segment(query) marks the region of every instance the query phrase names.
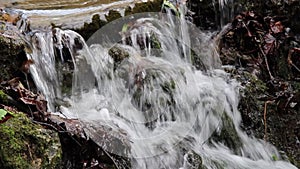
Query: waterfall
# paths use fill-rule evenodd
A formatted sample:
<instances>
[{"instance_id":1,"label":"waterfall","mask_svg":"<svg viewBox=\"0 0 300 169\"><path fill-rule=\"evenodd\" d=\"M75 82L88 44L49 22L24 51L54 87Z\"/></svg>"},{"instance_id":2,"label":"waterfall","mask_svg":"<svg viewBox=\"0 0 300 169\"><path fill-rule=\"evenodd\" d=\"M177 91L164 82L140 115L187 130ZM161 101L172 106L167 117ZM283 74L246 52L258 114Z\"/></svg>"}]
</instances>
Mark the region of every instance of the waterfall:
<instances>
[{"instance_id":1,"label":"waterfall","mask_svg":"<svg viewBox=\"0 0 300 169\"><path fill-rule=\"evenodd\" d=\"M212 1L214 8L214 10L219 12L219 17L217 17L218 15L216 15L215 21L217 22L215 23L219 23L219 28L222 29L226 24L230 23L233 19L236 11L235 10L235 4L234 0L217 0L219 1L214 0Z\"/></svg>"},{"instance_id":2,"label":"waterfall","mask_svg":"<svg viewBox=\"0 0 300 169\"><path fill-rule=\"evenodd\" d=\"M77 117L83 124L87 124L88 131L98 127L108 126L114 131L122 131L128 140L130 146L129 150L109 147L110 142L98 143L108 152L127 157L131 160L131 167L137 169L159 169L166 168L173 169L178 168L185 169L196 168L219 169L225 168L232 169L296 169L296 167L281 159L279 154L275 147L265 141L249 137L240 129L241 117L238 107L240 85L220 68L220 62L214 47L214 34L200 31L185 21L183 17L175 17L169 14L148 13L140 16L129 16L109 24L102 28L87 42L78 34L70 30L55 29L47 31L38 31L28 35L27 40L32 43L32 53L27 54L28 58L34 60L35 64L31 66L31 73L38 89L46 96L50 111L59 110L63 113ZM225 139L220 136L225 129L230 133ZM90 132L90 138L102 137L99 134ZM127 29L122 31L123 24L127 24ZM195 65L196 59L200 64L200 68ZM65 79L72 79L70 85ZM275 162L274 157L279 159ZM231 144L225 141L230 140Z\"/></svg>"}]
</instances>

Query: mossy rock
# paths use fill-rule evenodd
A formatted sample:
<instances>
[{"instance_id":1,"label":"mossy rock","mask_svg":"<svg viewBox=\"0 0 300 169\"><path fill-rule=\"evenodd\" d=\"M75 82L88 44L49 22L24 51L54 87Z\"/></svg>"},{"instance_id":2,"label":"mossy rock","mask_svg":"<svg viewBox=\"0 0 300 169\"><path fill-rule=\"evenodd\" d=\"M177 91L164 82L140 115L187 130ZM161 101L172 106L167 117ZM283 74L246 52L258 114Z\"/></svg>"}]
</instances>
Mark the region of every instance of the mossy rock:
<instances>
[{"instance_id":1,"label":"mossy rock","mask_svg":"<svg viewBox=\"0 0 300 169\"><path fill-rule=\"evenodd\" d=\"M11 169L17 169L39 168L52 169L61 168L61 146L59 140L58 134L56 132L44 129L39 125L35 124L23 114L19 113L7 121L1 124L0 125L0 137L1 141L0 150L0 168Z\"/></svg>"},{"instance_id":2,"label":"mossy rock","mask_svg":"<svg viewBox=\"0 0 300 169\"><path fill-rule=\"evenodd\" d=\"M7 103L8 99L7 93L6 95L5 92L4 93L1 89L0 91L0 103Z\"/></svg>"},{"instance_id":3,"label":"mossy rock","mask_svg":"<svg viewBox=\"0 0 300 169\"><path fill-rule=\"evenodd\" d=\"M22 41L16 37L11 37L5 36L0 34L0 60L1 64L0 75L0 82L4 80L8 80L12 78L16 72L18 72L20 67L21 67L23 61L26 60L26 55L24 51L24 45L23 41Z\"/></svg>"},{"instance_id":4,"label":"mossy rock","mask_svg":"<svg viewBox=\"0 0 300 169\"><path fill-rule=\"evenodd\" d=\"M136 14L136 13L149 12L158 12L160 11L162 6L163 0L154 0L152 1L148 1L143 3L139 3L135 4L135 7L133 8L128 7L125 11L125 15Z\"/></svg>"},{"instance_id":5,"label":"mossy rock","mask_svg":"<svg viewBox=\"0 0 300 169\"><path fill-rule=\"evenodd\" d=\"M107 21L110 22L122 17L119 11L114 10L110 10L108 14L108 15L105 16Z\"/></svg>"},{"instance_id":6,"label":"mossy rock","mask_svg":"<svg viewBox=\"0 0 300 169\"><path fill-rule=\"evenodd\" d=\"M232 73L234 78L235 78L241 83L242 87L240 90L241 95L240 100L238 107L238 108L241 113L243 121L242 122L241 127L248 133L246 134L253 135L253 133L256 137L263 138L264 129L264 125L262 120L263 116L264 105L265 101L258 99L266 97L267 92L268 88L265 83L254 75L244 70L235 70L234 72L230 72Z\"/></svg>"},{"instance_id":7,"label":"mossy rock","mask_svg":"<svg viewBox=\"0 0 300 169\"><path fill-rule=\"evenodd\" d=\"M84 26L78 29L75 29L75 31L79 33L83 38L87 40L88 39L99 29L109 22L118 19L122 17L120 13L121 12L119 12L115 10L110 10L108 14L109 15L104 16L106 17L106 21L100 19L100 16L97 14L93 15L91 23L84 23ZM147 12L158 12L161 10L162 0L153 0L155 1L150 1L146 2L136 3L134 8L129 7L125 9L125 15L129 15L138 13Z\"/></svg>"},{"instance_id":8,"label":"mossy rock","mask_svg":"<svg viewBox=\"0 0 300 169\"><path fill-rule=\"evenodd\" d=\"M116 45L109 49L109 52L108 52L111 57L113 58L114 62L114 69L118 68L117 67L124 59L129 57L129 53L118 46Z\"/></svg>"},{"instance_id":9,"label":"mossy rock","mask_svg":"<svg viewBox=\"0 0 300 169\"><path fill-rule=\"evenodd\" d=\"M231 118L224 112L224 113L221 118L222 124L222 129L219 131L215 131L210 139L210 141L214 140L215 141L225 143L223 144L227 146L231 149L237 154L240 154L240 150L243 145L242 146L242 142L236 130L233 122Z\"/></svg>"}]
</instances>

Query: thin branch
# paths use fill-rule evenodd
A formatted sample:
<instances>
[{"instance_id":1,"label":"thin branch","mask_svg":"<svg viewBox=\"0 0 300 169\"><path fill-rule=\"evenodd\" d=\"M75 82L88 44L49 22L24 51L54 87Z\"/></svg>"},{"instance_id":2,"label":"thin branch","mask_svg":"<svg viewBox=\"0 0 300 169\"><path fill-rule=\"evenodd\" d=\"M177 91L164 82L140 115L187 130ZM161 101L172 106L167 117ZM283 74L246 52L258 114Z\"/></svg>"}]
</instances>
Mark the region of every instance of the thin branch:
<instances>
[{"instance_id":1,"label":"thin branch","mask_svg":"<svg viewBox=\"0 0 300 169\"><path fill-rule=\"evenodd\" d=\"M274 78L271 73L269 66L267 57L263 50L262 49L260 45L259 47L260 51L264 57L267 69L271 80L275 79Z\"/></svg>"},{"instance_id":2,"label":"thin branch","mask_svg":"<svg viewBox=\"0 0 300 169\"><path fill-rule=\"evenodd\" d=\"M117 164L117 163L111 155L106 151L102 148L103 152L112 160L114 164L117 169L121 169L120 168Z\"/></svg>"},{"instance_id":3,"label":"thin branch","mask_svg":"<svg viewBox=\"0 0 300 169\"><path fill-rule=\"evenodd\" d=\"M292 59L292 53L296 52L294 51L299 51L299 49L298 48L294 48L290 50L289 49L288 58L287 57L288 64L289 64L295 68L299 73L300 71L300 69L293 63L291 57Z\"/></svg>"}]
</instances>

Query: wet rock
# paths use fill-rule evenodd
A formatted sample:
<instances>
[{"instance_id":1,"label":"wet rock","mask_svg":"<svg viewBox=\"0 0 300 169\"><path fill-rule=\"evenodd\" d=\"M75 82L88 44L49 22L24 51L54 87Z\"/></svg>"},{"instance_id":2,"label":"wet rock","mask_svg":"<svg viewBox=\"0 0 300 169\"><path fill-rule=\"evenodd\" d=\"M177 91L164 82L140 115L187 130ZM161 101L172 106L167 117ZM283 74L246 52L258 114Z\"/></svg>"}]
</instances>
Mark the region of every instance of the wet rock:
<instances>
[{"instance_id":1,"label":"wet rock","mask_svg":"<svg viewBox=\"0 0 300 169\"><path fill-rule=\"evenodd\" d=\"M242 146L242 142L234 126L232 119L225 113L224 113L222 117L222 129L219 131L215 131L210 139L210 141L215 141L220 142L227 146L237 154L241 154L240 150Z\"/></svg>"},{"instance_id":2,"label":"wet rock","mask_svg":"<svg viewBox=\"0 0 300 169\"><path fill-rule=\"evenodd\" d=\"M242 122L242 128L246 131L248 135L254 135L259 138L264 138L264 127L263 118L264 104L264 100L268 100L267 92L266 92L268 88L267 87L265 83L252 74L248 72L244 71L239 71L233 76L238 79L243 87L241 90L241 97L239 107L239 111L241 112L243 121Z\"/></svg>"},{"instance_id":3,"label":"wet rock","mask_svg":"<svg viewBox=\"0 0 300 169\"><path fill-rule=\"evenodd\" d=\"M8 80L15 76L16 74L20 73L19 69L24 61L26 60L26 56L24 50L24 44L16 35L10 36L12 35L4 35L0 33L0 60L1 64L0 77L0 81Z\"/></svg>"},{"instance_id":4,"label":"wet rock","mask_svg":"<svg viewBox=\"0 0 300 169\"><path fill-rule=\"evenodd\" d=\"M52 114L49 118L61 132L59 132L59 136L61 141L63 153L62 160L63 158L63 166L66 168L82 169L83 168L113 168L123 166L120 168L130 168L130 161L128 157L130 154L130 146L128 138L126 136L126 132L121 130L122 129L117 130L108 125L100 124L99 121L95 122L91 121L80 121L77 119L68 119L60 117Z\"/></svg>"},{"instance_id":5,"label":"wet rock","mask_svg":"<svg viewBox=\"0 0 300 169\"><path fill-rule=\"evenodd\" d=\"M0 8L0 60L1 64L0 75L0 82L5 80L9 80L16 76L21 78L25 83L26 75L28 72L24 69L22 69L22 65L27 61L25 50L27 45L21 37L23 31L18 28L21 21L21 15L17 13L13 13L12 11L6 11ZM30 77L28 75L28 80Z\"/></svg>"},{"instance_id":6,"label":"wet rock","mask_svg":"<svg viewBox=\"0 0 300 169\"><path fill-rule=\"evenodd\" d=\"M114 62L114 69L116 69L121 62L126 58L129 57L129 53L123 49L117 46L113 46L110 50L109 48L109 55L113 58Z\"/></svg>"},{"instance_id":7,"label":"wet rock","mask_svg":"<svg viewBox=\"0 0 300 169\"><path fill-rule=\"evenodd\" d=\"M0 168L5 168L9 169L18 168L61 168L61 160L62 154L58 134L53 131L45 129L39 125L34 123L23 114L21 113L15 113L14 117L11 118L5 122L0 125L0 136L1 140L0 149Z\"/></svg>"},{"instance_id":8,"label":"wet rock","mask_svg":"<svg viewBox=\"0 0 300 169\"><path fill-rule=\"evenodd\" d=\"M84 37L86 40L91 36L99 29L107 23L119 18L121 18L121 14L117 11L111 10L106 16L106 20L101 20L99 15L97 14L93 15L91 23L84 23L84 25L82 28L76 29L74 30ZM129 7L125 9L125 13L126 17L128 15L145 12L158 12L161 10L162 0L156 0L152 1L148 1L146 2L137 3L133 8Z\"/></svg>"}]
</instances>

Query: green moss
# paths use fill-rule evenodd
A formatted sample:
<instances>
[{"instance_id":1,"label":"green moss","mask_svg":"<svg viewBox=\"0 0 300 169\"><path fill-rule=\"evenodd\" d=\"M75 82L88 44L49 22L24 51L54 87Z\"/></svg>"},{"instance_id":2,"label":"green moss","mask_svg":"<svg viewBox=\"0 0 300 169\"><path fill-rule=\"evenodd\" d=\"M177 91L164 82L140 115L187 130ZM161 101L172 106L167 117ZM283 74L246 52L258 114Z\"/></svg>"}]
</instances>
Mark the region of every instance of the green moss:
<instances>
[{"instance_id":1,"label":"green moss","mask_svg":"<svg viewBox=\"0 0 300 169\"><path fill-rule=\"evenodd\" d=\"M92 22L90 23L84 23L84 26L82 28L74 30L77 32L86 40L91 36L99 29L107 23L106 21L101 20L99 15L98 14L94 14L92 18Z\"/></svg>"},{"instance_id":2,"label":"green moss","mask_svg":"<svg viewBox=\"0 0 300 169\"><path fill-rule=\"evenodd\" d=\"M162 2L164 1L160 0L153 0L155 1L150 1L143 3L139 3L135 4L135 6L132 10L129 6L125 11L125 15L136 14L134 13L150 12L159 12L161 10Z\"/></svg>"},{"instance_id":3,"label":"green moss","mask_svg":"<svg viewBox=\"0 0 300 169\"><path fill-rule=\"evenodd\" d=\"M293 164L299 168L300 168L300 159L297 160L297 159L291 156L289 156L289 161Z\"/></svg>"},{"instance_id":4,"label":"green moss","mask_svg":"<svg viewBox=\"0 0 300 169\"><path fill-rule=\"evenodd\" d=\"M121 18L121 14L118 11L112 10L111 9L106 17L106 21L101 20L99 14L93 15L92 22L90 23L84 23L84 25L82 28L74 30L83 36L86 40L93 35L96 31L109 22L110 22L119 18ZM135 4L135 8L127 7L125 10L125 15L129 15L138 13L147 12L159 12L161 9L162 0L154 0L153 2L151 1L140 3Z\"/></svg>"},{"instance_id":5,"label":"green moss","mask_svg":"<svg viewBox=\"0 0 300 169\"><path fill-rule=\"evenodd\" d=\"M7 103L8 99L8 97L1 89L0 91L0 103Z\"/></svg>"},{"instance_id":6,"label":"green moss","mask_svg":"<svg viewBox=\"0 0 300 169\"><path fill-rule=\"evenodd\" d=\"M220 132L214 132L211 138L213 140L215 140L219 142L222 142L231 149L234 150L235 153L237 154L241 153L239 151L242 146L242 142L236 130L232 120L225 112L222 117L222 128Z\"/></svg>"},{"instance_id":7,"label":"green moss","mask_svg":"<svg viewBox=\"0 0 300 169\"><path fill-rule=\"evenodd\" d=\"M243 72L243 75L245 79L248 79L248 82L250 82L245 85L245 86L249 92L264 93L269 88L267 88L265 83L261 80L257 78L253 75L252 74L247 72Z\"/></svg>"},{"instance_id":8,"label":"green moss","mask_svg":"<svg viewBox=\"0 0 300 169\"><path fill-rule=\"evenodd\" d=\"M151 47L155 49L161 49L161 44L158 39L153 33L150 38L151 38Z\"/></svg>"},{"instance_id":9,"label":"green moss","mask_svg":"<svg viewBox=\"0 0 300 169\"><path fill-rule=\"evenodd\" d=\"M172 79L169 81L167 81L162 84L161 85L161 89L162 87L163 91L169 94L173 94L172 93L175 89L176 85L174 80Z\"/></svg>"},{"instance_id":10,"label":"green moss","mask_svg":"<svg viewBox=\"0 0 300 169\"><path fill-rule=\"evenodd\" d=\"M117 19L122 17L120 13L120 12L114 10L110 10L107 16L106 15L106 19L109 23L110 22Z\"/></svg>"},{"instance_id":11,"label":"green moss","mask_svg":"<svg viewBox=\"0 0 300 169\"><path fill-rule=\"evenodd\" d=\"M44 129L40 126L33 123L23 114L16 114L15 117L10 119L4 123L0 124L0 136L1 140L0 149L0 168L14 169L16 168L20 169L35 168L59 168L60 164L61 154L60 146L58 137L56 133Z\"/></svg>"},{"instance_id":12,"label":"green moss","mask_svg":"<svg viewBox=\"0 0 300 169\"><path fill-rule=\"evenodd\" d=\"M273 154L275 155L272 155L272 160L274 161L278 161L278 159L277 155Z\"/></svg>"},{"instance_id":13,"label":"green moss","mask_svg":"<svg viewBox=\"0 0 300 169\"><path fill-rule=\"evenodd\" d=\"M117 46L114 46L108 50L110 51L108 52L111 57L113 58L114 62L114 68L115 70L124 59L129 57L129 53L123 49Z\"/></svg>"}]
</instances>

